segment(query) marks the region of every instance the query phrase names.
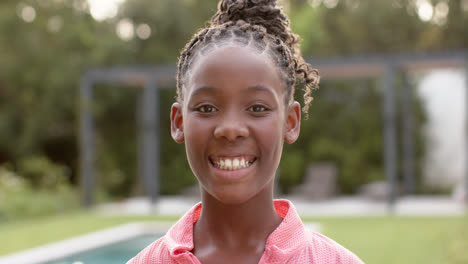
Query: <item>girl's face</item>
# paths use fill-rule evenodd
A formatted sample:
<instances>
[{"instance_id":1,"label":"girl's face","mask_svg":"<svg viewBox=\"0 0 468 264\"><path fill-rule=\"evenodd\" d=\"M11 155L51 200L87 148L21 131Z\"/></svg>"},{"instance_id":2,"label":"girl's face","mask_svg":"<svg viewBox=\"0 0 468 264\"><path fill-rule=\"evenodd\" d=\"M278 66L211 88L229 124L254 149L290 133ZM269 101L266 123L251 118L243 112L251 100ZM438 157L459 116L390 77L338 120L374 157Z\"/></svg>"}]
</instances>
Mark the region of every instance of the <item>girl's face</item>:
<instances>
[{"instance_id":1,"label":"girl's face","mask_svg":"<svg viewBox=\"0 0 468 264\"><path fill-rule=\"evenodd\" d=\"M226 204L233 204L245 202L273 185L274 176L280 161L284 140L291 144L298 138L300 123L300 106L296 101L290 105L285 104L286 91L278 69L265 53L261 54L249 48L230 45L212 51L197 59L185 84L183 105L175 103L171 109L172 137L178 142L185 142L187 156L191 168L205 192Z\"/></svg>"}]
</instances>

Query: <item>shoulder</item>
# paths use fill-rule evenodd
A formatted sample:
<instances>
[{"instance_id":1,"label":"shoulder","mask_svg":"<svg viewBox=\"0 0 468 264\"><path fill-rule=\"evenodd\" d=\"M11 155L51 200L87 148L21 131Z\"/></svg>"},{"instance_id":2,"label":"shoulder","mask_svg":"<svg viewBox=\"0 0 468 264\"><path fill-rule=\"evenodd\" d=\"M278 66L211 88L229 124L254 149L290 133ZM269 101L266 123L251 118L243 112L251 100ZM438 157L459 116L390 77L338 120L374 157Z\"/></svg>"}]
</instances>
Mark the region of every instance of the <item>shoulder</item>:
<instances>
[{"instance_id":1,"label":"shoulder","mask_svg":"<svg viewBox=\"0 0 468 264\"><path fill-rule=\"evenodd\" d=\"M308 235L307 238L307 244L301 251L301 253L296 256L302 258L302 261L307 261L308 263L321 264L365 264L362 260L353 253L336 242L322 234L314 232L307 230Z\"/></svg>"},{"instance_id":2,"label":"shoulder","mask_svg":"<svg viewBox=\"0 0 468 264\"><path fill-rule=\"evenodd\" d=\"M283 217L283 221L280 225L270 236L266 245L271 247L271 255L276 259L282 259L282 262L293 263L331 264L363 264L363 261L359 259L356 255L331 239L319 233L311 231L304 225L291 202L287 200L275 200L275 208L279 215Z\"/></svg>"},{"instance_id":3,"label":"shoulder","mask_svg":"<svg viewBox=\"0 0 468 264\"><path fill-rule=\"evenodd\" d=\"M149 245L130 260L126 264L153 264L172 263L172 262L166 241L166 237L164 236Z\"/></svg>"},{"instance_id":4,"label":"shoulder","mask_svg":"<svg viewBox=\"0 0 468 264\"><path fill-rule=\"evenodd\" d=\"M193 207L167 231L166 235L155 241L144 249L133 258L126 263L129 264L165 264L178 263L180 259L190 259L191 257L189 252L193 249L193 225L195 217L198 217L201 210L201 203L199 203Z\"/></svg>"}]
</instances>

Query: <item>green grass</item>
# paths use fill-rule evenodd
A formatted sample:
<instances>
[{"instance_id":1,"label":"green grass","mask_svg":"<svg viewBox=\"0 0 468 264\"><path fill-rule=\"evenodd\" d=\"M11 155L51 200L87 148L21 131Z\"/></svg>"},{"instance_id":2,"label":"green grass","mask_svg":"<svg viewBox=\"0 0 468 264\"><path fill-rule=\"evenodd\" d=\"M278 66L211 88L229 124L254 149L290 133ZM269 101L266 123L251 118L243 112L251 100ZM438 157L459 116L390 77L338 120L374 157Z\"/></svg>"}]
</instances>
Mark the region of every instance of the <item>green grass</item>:
<instances>
[{"instance_id":1,"label":"green grass","mask_svg":"<svg viewBox=\"0 0 468 264\"><path fill-rule=\"evenodd\" d=\"M420 217L416 218L396 217L378 217L376 218L345 218L323 219L305 219L316 221L323 224L321 232L330 237L355 253L366 263L390 264L396 263L400 264L409 263L439 264L452 263L448 261L450 254L467 254L462 252L454 252L450 248L459 233L467 228L468 219L462 217L442 218L424 218ZM464 245L468 245L468 237L465 238Z\"/></svg>"},{"instance_id":2,"label":"green grass","mask_svg":"<svg viewBox=\"0 0 468 264\"><path fill-rule=\"evenodd\" d=\"M304 221L312 221L320 223L322 228L321 232L335 240L361 257L365 263L391 264L396 263L402 264L407 263L441 264L450 263L447 259L452 242L456 236L458 246L461 230L465 230L468 219L460 217L440 218L413 218L391 217L375 217L373 218L308 218ZM60 216L6 223L0 224L0 231L2 242L0 249L0 256L14 252L110 227L134 221L169 220L174 221L178 218L144 217L104 216L86 212L75 212L77 213Z\"/></svg>"},{"instance_id":3,"label":"green grass","mask_svg":"<svg viewBox=\"0 0 468 264\"><path fill-rule=\"evenodd\" d=\"M0 256L22 250L54 242L106 228L123 224L135 221L166 220L174 221L178 219L174 217L165 217L125 216L109 216L99 215L87 212L78 212L61 216L49 217L0 224L0 237L1 239Z\"/></svg>"}]
</instances>

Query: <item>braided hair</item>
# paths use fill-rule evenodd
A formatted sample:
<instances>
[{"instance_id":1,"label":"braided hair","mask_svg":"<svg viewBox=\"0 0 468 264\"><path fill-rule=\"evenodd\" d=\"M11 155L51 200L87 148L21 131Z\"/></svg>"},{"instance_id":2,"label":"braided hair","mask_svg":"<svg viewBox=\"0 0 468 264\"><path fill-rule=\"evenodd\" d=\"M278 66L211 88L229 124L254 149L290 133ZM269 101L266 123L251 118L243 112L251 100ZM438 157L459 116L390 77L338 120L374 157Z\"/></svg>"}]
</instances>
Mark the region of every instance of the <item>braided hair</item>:
<instances>
[{"instance_id":1,"label":"braided hair","mask_svg":"<svg viewBox=\"0 0 468 264\"><path fill-rule=\"evenodd\" d=\"M198 56L203 56L215 48L232 43L251 47L261 52L268 52L274 63L279 68L286 87L286 104L292 103L294 96L294 89L296 82L296 76L300 77L304 84L304 103L303 112L307 114L309 105L312 100L311 91L318 87L319 79L318 71L305 62L301 55L298 42L299 37L291 31L288 19L281 9L277 8L275 0L220 0L217 11L211 19L209 26L196 33L183 50L179 59L177 77L177 99L183 102L183 89L186 80L190 73L191 67Z\"/></svg>"}]
</instances>

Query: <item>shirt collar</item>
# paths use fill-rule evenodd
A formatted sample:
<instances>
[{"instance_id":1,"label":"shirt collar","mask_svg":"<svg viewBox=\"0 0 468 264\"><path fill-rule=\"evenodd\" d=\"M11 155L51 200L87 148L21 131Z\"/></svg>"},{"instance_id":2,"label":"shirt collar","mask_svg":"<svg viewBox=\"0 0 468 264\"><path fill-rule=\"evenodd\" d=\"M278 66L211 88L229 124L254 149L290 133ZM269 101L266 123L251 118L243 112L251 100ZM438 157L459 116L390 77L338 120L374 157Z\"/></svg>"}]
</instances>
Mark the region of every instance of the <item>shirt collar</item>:
<instances>
[{"instance_id":1,"label":"shirt collar","mask_svg":"<svg viewBox=\"0 0 468 264\"><path fill-rule=\"evenodd\" d=\"M296 250L301 249L307 239L306 231L303 224L292 203L287 200L274 200L274 206L279 216L283 218L283 220L279 226L271 233L266 242L265 253L268 254L273 250L275 254L288 255L293 254ZM170 228L166 235L167 245L171 256L175 257L193 250L193 224L197 221L201 211L202 204L198 203L187 212L174 226Z\"/></svg>"},{"instance_id":2,"label":"shirt collar","mask_svg":"<svg viewBox=\"0 0 468 264\"><path fill-rule=\"evenodd\" d=\"M267 240L265 248L265 254L269 254L273 250L275 255L280 255L291 256L298 250L302 249L308 243L305 243L308 239L306 230L293 204L287 200L274 200L274 206L279 216L283 218L283 220L279 226L271 233Z\"/></svg>"},{"instance_id":3,"label":"shirt collar","mask_svg":"<svg viewBox=\"0 0 468 264\"><path fill-rule=\"evenodd\" d=\"M193 226L200 214L202 206L202 204L198 203L189 210L182 218L177 221L175 225L170 228L166 235L166 239L168 248L171 256L175 257L182 254L192 250L194 246L193 245Z\"/></svg>"}]
</instances>

